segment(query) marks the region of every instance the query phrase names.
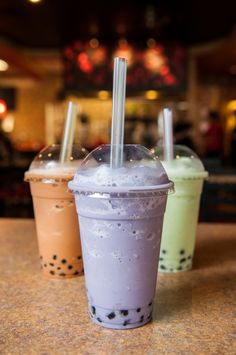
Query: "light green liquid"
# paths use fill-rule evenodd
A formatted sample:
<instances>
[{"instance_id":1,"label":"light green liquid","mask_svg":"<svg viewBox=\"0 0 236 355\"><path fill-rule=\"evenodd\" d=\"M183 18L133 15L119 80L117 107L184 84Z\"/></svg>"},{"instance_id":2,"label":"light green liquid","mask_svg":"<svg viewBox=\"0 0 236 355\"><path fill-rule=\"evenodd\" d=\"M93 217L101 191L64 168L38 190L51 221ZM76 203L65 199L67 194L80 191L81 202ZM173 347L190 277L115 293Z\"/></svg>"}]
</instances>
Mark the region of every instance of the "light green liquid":
<instances>
[{"instance_id":1,"label":"light green liquid","mask_svg":"<svg viewBox=\"0 0 236 355\"><path fill-rule=\"evenodd\" d=\"M198 177L189 175L181 178L179 173L176 177L170 173L169 178L175 183L175 192L168 196L163 228L160 254L159 265L159 272L176 272L190 270L192 267L192 263L195 245L196 228L198 220L200 197L202 190L204 177Z\"/></svg>"}]
</instances>

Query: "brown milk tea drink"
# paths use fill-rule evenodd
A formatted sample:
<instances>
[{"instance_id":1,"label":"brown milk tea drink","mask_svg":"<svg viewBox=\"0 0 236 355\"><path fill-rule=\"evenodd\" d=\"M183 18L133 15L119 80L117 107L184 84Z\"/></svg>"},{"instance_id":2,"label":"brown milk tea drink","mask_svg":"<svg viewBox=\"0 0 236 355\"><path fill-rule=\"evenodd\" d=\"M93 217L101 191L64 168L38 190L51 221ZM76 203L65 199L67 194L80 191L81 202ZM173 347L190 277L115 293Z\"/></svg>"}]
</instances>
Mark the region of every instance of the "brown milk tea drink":
<instances>
[{"instance_id":1,"label":"brown milk tea drink","mask_svg":"<svg viewBox=\"0 0 236 355\"><path fill-rule=\"evenodd\" d=\"M113 169L110 165L111 145L103 145L98 148L88 155L81 165L69 186L75 195L76 205L79 219L89 310L93 322L102 326L115 329L125 329L138 327L143 325L151 320L153 303L156 287L157 269L163 220L168 191L174 185L168 179L164 169L159 161L155 159L147 148L137 145L126 145L122 146L123 154L123 166Z\"/></svg>"},{"instance_id":2,"label":"brown milk tea drink","mask_svg":"<svg viewBox=\"0 0 236 355\"><path fill-rule=\"evenodd\" d=\"M74 197L68 189L68 182L73 179L74 174L86 154L86 150L74 146L71 151L70 159L62 164L60 160L61 145L52 145L42 150L35 158L31 164L29 169L25 174L25 181L29 181L33 202L40 258L43 274L55 278L68 278L77 276L83 274L83 267L80 238L77 215L75 206Z\"/></svg>"}]
</instances>

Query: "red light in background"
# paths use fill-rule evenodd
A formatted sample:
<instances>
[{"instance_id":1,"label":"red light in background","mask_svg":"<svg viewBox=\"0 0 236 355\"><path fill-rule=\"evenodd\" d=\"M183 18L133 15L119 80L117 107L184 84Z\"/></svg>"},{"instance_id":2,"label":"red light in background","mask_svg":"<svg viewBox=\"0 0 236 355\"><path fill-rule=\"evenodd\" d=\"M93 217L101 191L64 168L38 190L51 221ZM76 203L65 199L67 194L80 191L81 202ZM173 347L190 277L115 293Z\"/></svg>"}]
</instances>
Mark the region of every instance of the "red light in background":
<instances>
[{"instance_id":1,"label":"red light in background","mask_svg":"<svg viewBox=\"0 0 236 355\"><path fill-rule=\"evenodd\" d=\"M6 102L2 99L0 99L0 116L1 118L4 117L7 112L7 106Z\"/></svg>"},{"instance_id":2,"label":"red light in background","mask_svg":"<svg viewBox=\"0 0 236 355\"><path fill-rule=\"evenodd\" d=\"M163 65L160 70L161 75L164 76L168 75L170 72L170 70L168 66L167 65Z\"/></svg>"},{"instance_id":3,"label":"red light in background","mask_svg":"<svg viewBox=\"0 0 236 355\"><path fill-rule=\"evenodd\" d=\"M175 76L171 75L173 74L169 74L164 77L164 82L168 85L170 86L175 84L176 83L176 79Z\"/></svg>"},{"instance_id":4,"label":"red light in background","mask_svg":"<svg viewBox=\"0 0 236 355\"><path fill-rule=\"evenodd\" d=\"M80 53L77 57L77 61L81 70L86 73L90 73L92 70L93 69L91 64L90 62L87 54L83 52L84 53Z\"/></svg>"}]
</instances>

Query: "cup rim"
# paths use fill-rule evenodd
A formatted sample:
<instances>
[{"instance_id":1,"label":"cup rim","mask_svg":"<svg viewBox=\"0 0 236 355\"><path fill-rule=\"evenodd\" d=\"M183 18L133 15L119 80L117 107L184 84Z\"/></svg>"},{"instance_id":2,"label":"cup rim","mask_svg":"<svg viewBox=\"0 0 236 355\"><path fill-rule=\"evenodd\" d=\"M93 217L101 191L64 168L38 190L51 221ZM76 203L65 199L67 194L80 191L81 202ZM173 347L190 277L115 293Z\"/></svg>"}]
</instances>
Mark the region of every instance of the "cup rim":
<instances>
[{"instance_id":1,"label":"cup rim","mask_svg":"<svg viewBox=\"0 0 236 355\"><path fill-rule=\"evenodd\" d=\"M68 185L71 192L75 194L85 194L86 192L91 193L102 193L113 194L126 193L131 194L142 193L143 191L143 194L150 193L154 193L156 192L166 194L174 190L174 183L171 181L167 182L169 183L159 185L141 186L135 186L134 188L125 186L116 187L110 186L97 186L93 187L89 186L79 186L72 181L70 181Z\"/></svg>"}]
</instances>

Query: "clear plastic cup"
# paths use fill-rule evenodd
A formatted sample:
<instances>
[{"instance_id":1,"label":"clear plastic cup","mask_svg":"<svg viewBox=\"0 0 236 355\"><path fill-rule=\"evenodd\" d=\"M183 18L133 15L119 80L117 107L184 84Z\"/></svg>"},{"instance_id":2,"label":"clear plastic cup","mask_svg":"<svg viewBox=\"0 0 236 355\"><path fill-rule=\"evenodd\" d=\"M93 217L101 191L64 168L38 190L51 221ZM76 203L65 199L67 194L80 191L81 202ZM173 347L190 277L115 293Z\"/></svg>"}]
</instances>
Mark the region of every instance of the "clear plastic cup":
<instances>
[{"instance_id":1,"label":"clear plastic cup","mask_svg":"<svg viewBox=\"0 0 236 355\"><path fill-rule=\"evenodd\" d=\"M32 195L36 225L41 266L44 275L56 278L68 278L78 276L83 274L83 267L80 238L78 222L73 194L68 190L68 182L73 179L76 170L87 153L85 149L73 146L70 161L61 164L59 160L61 145L52 145L40 151L32 162L27 172L25 172L25 181L29 182Z\"/></svg>"},{"instance_id":2,"label":"clear plastic cup","mask_svg":"<svg viewBox=\"0 0 236 355\"><path fill-rule=\"evenodd\" d=\"M174 145L174 159L170 161L164 161L163 156L163 148L158 147L153 150L162 163L169 177L175 183L175 192L168 197L164 221L162 236L161 248L159 260L159 272L177 272L190 270L192 266L195 245L196 233L196 228L198 220L200 199L204 180L207 178L208 174L199 158L192 150L185 146Z\"/></svg>"},{"instance_id":3,"label":"clear plastic cup","mask_svg":"<svg viewBox=\"0 0 236 355\"><path fill-rule=\"evenodd\" d=\"M125 145L123 153L123 167L115 169L110 169L110 145L103 145L91 152L83 162L69 186L75 195L76 204L79 220L88 299L90 314L93 322L108 328L121 329L135 328L143 325L151 320L152 308L156 285L157 267L164 213L168 191L172 188L173 184L168 178L160 162L155 159L149 150L139 145Z\"/></svg>"}]
</instances>

